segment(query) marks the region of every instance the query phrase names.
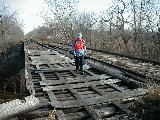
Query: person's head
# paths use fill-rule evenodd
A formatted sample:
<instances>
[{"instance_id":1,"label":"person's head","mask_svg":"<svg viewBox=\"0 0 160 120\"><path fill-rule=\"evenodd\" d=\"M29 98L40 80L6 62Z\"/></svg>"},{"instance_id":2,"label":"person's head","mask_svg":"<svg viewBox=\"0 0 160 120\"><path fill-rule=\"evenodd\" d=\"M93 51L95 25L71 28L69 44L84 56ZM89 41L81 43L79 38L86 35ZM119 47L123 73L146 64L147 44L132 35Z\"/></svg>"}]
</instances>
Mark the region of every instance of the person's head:
<instances>
[{"instance_id":1,"label":"person's head","mask_svg":"<svg viewBox=\"0 0 160 120\"><path fill-rule=\"evenodd\" d=\"M80 33L79 33L75 36L78 38L82 38L82 34Z\"/></svg>"}]
</instances>

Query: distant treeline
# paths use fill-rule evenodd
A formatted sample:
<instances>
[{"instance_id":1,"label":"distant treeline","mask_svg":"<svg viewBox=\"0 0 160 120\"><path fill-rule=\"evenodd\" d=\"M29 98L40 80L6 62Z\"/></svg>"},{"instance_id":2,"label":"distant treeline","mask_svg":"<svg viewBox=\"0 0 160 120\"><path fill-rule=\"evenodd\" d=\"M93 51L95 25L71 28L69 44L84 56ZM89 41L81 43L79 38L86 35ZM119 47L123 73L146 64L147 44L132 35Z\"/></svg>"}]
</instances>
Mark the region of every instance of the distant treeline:
<instances>
[{"instance_id":1,"label":"distant treeline","mask_svg":"<svg viewBox=\"0 0 160 120\"><path fill-rule=\"evenodd\" d=\"M1 59L2 59L7 51L16 44L20 42L22 39L23 41L24 34L21 28L22 28L22 25L19 20L18 22L17 14L19 14L15 11L11 10L11 7L7 5L5 1L1 0L3 1L0 1L0 55Z\"/></svg>"},{"instance_id":2,"label":"distant treeline","mask_svg":"<svg viewBox=\"0 0 160 120\"><path fill-rule=\"evenodd\" d=\"M48 9L43 11L41 15L45 19L46 23L42 26L30 32L27 36L37 37L37 36L43 40L48 40L52 42L56 42L65 43L71 44L71 42L75 37L76 33L81 32L83 35L83 37L86 41L88 47L105 50L107 51L120 53L129 55L141 58L153 60L160 60L160 14L160 4L158 0L112 0L112 4L108 7L106 5L106 10L99 14L95 14L94 12L78 12L77 7L79 0L45 0L46 4L48 5Z\"/></svg>"}]
</instances>

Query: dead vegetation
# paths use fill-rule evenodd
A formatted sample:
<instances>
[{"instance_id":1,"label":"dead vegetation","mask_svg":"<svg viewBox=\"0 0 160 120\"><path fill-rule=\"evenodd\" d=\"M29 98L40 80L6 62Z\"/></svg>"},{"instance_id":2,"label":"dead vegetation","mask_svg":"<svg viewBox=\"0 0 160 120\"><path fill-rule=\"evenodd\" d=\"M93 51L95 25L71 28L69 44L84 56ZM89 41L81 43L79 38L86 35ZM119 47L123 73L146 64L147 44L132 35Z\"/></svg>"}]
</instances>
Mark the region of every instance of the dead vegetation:
<instances>
[{"instance_id":1,"label":"dead vegetation","mask_svg":"<svg viewBox=\"0 0 160 120\"><path fill-rule=\"evenodd\" d=\"M159 54L160 47L160 43L159 39L160 35L159 25L160 27L159 18L159 4L158 0L146 1L148 0L139 0L141 1L131 0L127 1L123 0L113 0L109 7L104 11L100 14L96 14L92 12L78 12L77 7L80 0L70 0L66 1L62 0L57 1L53 0L46 0L45 2L48 6L47 12L43 11L41 15L46 21L45 25L38 28L34 30L27 34L27 36L31 36L35 37L39 36L43 41L50 40L51 42L66 43L71 45L71 43L77 33L80 32L83 34L83 38L87 41L86 42L87 47L89 47L107 51L125 54L141 58L152 60L160 60L160 52Z\"/></svg>"},{"instance_id":2,"label":"dead vegetation","mask_svg":"<svg viewBox=\"0 0 160 120\"><path fill-rule=\"evenodd\" d=\"M20 91L20 83L21 79L20 70L16 69L19 67L20 68L19 64L17 63L16 62L17 59L22 60L19 56L24 57L19 54L17 54L15 49L16 45L23 41L24 34L21 28L22 28L23 25L22 24L17 18L17 12L11 9L11 7L3 0L1 0L0 3L0 80L0 102L4 102L23 96ZM22 63L24 61L23 59Z\"/></svg>"},{"instance_id":3,"label":"dead vegetation","mask_svg":"<svg viewBox=\"0 0 160 120\"><path fill-rule=\"evenodd\" d=\"M159 84L153 83L148 87L149 92L148 93L145 97L144 100L151 104L152 106L159 109L160 107L160 84L158 83Z\"/></svg>"},{"instance_id":4,"label":"dead vegetation","mask_svg":"<svg viewBox=\"0 0 160 120\"><path fill-rule=\"evenodd\" d=\"M22 71L21 71L17 74L12 76L8 76L8 78L5 78L1 79L0 86L0 104L6 102L7 102L14 99L21 99L25 97L26 95L27 97L28 92L26 91L25 82L24 78L22 74Z\"/></svg>"},{"instance_id":5,"label":"dead vegetation","mask_svg":"<svg viewBox=\"0 0 160 120\"><path fill-rule=\"evenodd\" d=\"M46 120L58 120L57 117L55 108L54 110L50 111L48 116Z\"/></svg>"},{"instance_id":6,"label":"dead vegetation","mask_svg":"<svg viewBox=\"0 0 160 120\"><path fill-rule=\"evenodd\" d=\"M154 83L153 82L147 86L147 87L149 91L147 95L146 93L146 95L142 97L144 98L139 99L140 102L135 101L130 107L131 110L137 114L134 114L134 117L135 119L140 120L159 120L160 118L160 113L159 115L160 109L160 84ZM133 117L133 116L131 117L132 119Z\"/></svg>"}]
</instances>

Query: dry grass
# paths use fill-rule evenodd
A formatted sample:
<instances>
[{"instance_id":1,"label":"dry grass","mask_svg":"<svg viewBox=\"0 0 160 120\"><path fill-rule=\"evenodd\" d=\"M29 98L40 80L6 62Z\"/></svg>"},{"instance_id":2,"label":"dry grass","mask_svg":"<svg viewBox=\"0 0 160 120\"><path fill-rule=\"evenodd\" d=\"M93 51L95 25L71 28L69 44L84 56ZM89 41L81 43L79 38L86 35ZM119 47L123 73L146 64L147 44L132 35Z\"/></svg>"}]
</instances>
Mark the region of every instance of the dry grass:
<instances>
[{"instance_id":1,"label":"dry grass","mask_svg":"<svg viewBox=\"0 0 160 120\"><path fill-rule=\"evenodd\" d=\"M130 107L131 111L132 111L136 114L134 114L134 120L136 117L136 120L160 120L160 113L159 115L160 109L160 84L154 83L152 81L152 83L147 86L149 87L147 87L149 91L147 95L146 95L142 98L140 99L142 99L142 103L138 102L139 101L135 101Z\"/></svg>"},{"instance_id":2,"label":"dry grass","mask_svg":"<svg viewBox=\"0 0 160 120\"><path fill-rule=\"evenodd\" d=\"M153 83L149 85L148 90L149 88L149 92L144 98L144 100L148 102L155 107L159 107L160 105L160 84Z\"/></svg>"},{"instance_id":3,"label":"dry grass","mask_svg":"<svg viewBox=\"0 0 160 120\"><path fill-rule=\"evenodd\" d=\"M15 40L11 41L12 40L8 41L4 44L5 43L0 42L0 60L2 60L5 56L7 52L11 49L17 44L18 44L24 40L14 41Z\"/></svg>"},{"instance_id":4,"label":"dry grass","mask_svg":"<svg viewBox=\"0 0 160 120\"><path fill-rule=\"evenodd\" d=\"M51 111L50 110L49 115L46 120L59 120L57 119L56 110L55 109Z\"/></svg>"}]
</instances>

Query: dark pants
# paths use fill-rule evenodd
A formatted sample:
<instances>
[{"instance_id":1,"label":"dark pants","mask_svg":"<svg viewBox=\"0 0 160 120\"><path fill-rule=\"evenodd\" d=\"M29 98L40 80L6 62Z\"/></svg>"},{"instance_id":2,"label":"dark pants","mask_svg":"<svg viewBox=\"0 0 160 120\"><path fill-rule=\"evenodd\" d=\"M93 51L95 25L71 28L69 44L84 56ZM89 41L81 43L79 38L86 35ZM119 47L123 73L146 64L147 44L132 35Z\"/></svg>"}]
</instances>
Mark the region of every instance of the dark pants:
<instances>
[{"instance_id":1,"label":"dark pants","mask_svg":"<svg viewBox=\"0 0 160 120\"><path fill-rule=\"evenodd\" d=\"M75 62L76 70L78 70L80 68L81 71L83 71L84 60L84 56L78 56L80 57L76 56L75 57Z\"/></svg>"}]
</instances>

